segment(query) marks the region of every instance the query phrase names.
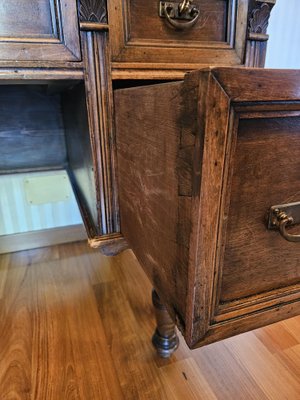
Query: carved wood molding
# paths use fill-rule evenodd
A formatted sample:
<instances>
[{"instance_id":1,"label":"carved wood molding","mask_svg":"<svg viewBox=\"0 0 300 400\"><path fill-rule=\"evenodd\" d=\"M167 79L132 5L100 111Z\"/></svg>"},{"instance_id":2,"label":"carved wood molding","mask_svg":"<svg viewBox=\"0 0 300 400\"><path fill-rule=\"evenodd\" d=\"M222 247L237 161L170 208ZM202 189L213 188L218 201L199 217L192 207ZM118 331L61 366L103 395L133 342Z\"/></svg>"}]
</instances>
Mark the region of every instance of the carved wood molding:
<instances>
[{"instance_id":1,"label":"carved wood molding","mask_svg":"<svg viewBox=\"0 0 300 400\"><path fill-rule=\"evenodd\" d=\"M267 41L269 36L267 34L267 29L271 12L275 2L274 0L264 1L259 0L255 2L255 6L250 15L248 25L248 38L252 40L263 41Z\"/></svg>"},{"instance_id":2,"label":"carved wood molding","mask_svg":"<svg viewBox=\"0 0 300 400\"><path fill-rule=\"evenodd\" d=\"M107 23L107 7L106 0L78 0L78 4L79 20L82 22Z\"/></svg>"},{"instance_id":3,"label":"carved wood molding","mask_svg":"<svg viewBox=\"0 0 300 400\"><path fill-rule=\"evenodd\" d=\"M245 61L245 66L250 67L264 67L266 53L267 43L269 36L266 32L268 25L271 11L275 4L277 0L252 0L250 3L248 21L248 38L246 46Z\"/></svg>"},{"instance_id":4,"label":"carved wood molding","mask_svg":"<svg viewBox=\"0 0 300 400\"><path fill-rule=\"evenodd\" d=\"M107 32L82 32L83 54L89 126L93 157L96 191L98 196L97 201L99 225L101 228L95 237L92 231L89 237L92 247L100 243L103 236L114 234L120 232L117 188L116 175L115 177L116 165L115 146L113 120L113 109L112 86L110 64L110 59Z\"/></svg>"}]
</instances>

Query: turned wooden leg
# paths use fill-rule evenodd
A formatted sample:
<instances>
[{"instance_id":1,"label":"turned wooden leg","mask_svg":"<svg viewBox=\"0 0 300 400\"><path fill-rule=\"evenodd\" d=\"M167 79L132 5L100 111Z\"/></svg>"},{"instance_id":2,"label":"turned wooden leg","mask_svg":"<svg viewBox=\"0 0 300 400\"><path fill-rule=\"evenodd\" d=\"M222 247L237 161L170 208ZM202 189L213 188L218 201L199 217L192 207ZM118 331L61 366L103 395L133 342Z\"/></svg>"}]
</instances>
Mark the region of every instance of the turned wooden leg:
<instances>
[{"instance_id":1,"label":"turned wooden leg","mask_svg":"<svg viewBox=\"0 0 300 400\"><path fill-rule=\"evenodd\" d=\"M152 295L152 301L154 306L155 312L156 317L157 327L154 334L152 338L152 342L158 353L159 357L167 358L171 356L173 352L177 349L179 344L179 340L175 330L175 325L170 317L166 307L162 303L157 293L153 288Z\"/></svg>"}]
</instances>

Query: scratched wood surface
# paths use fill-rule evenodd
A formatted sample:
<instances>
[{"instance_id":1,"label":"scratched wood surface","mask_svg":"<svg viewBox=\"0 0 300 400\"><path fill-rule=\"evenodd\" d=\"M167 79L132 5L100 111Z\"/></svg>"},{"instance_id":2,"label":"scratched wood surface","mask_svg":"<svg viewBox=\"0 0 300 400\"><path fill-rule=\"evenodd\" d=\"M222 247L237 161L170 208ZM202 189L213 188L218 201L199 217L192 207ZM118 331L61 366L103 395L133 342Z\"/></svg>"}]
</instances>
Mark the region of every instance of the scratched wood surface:
<instances>
[{"instance_id":1,"label":"scratched wood surface","mask_svg":"<svg viewBox=\"0 0 300 400\"><path fill-rule=\"evenodd\" d=\"M180 347L170 360L159 359L153 350L150 339L155 326L153 310L151 304L151 285L130 250L113 258L105 257L90 249L82 242L4 255L0 256L0 387L1 399L40 400L75 399L82 400L103 399L188 400L211 399L279 400L300 398L300 316L195 350L190 351L180 336Z\"/></svg>"},{"instance_id":2,"label":"scratched wood surface","mask_svg":"<svg viewBox=\"0 0 300 400\"><path fill-rule=\"evenodd\" d=\"M179 320L184 320L187 293L188 263L188 242L190 227L191 157L194 138L192 134L181 132L182 101L181 96L182 83L179 82L161 85L157 85L121 90L115 93L116 123L116 137L119 191L121 231L157 290L171 311L175 310Z\"/></svg>"},{"instance_id":3,"label":"scratched wood surface","mask_svg":"<svg viewBox=\"0 0 300 400\"><path fill-rule=\"evenodd\" d=\"M162 43L167 40L172 41L176 40L180 41L184 40L188 41L207 41L224 42L226 39L227 10L228 6L224 0L195 0L194 5L200 8L202 18L193 28L181 31L173 29L168 25L164 19L157 17L158 6L156 0L131 0L129 6L128 21L130 28L131 40L156 40ZM147 16L147 22L145 25L145 20L143 17Z\"/></svg>"},{"instance_id":4,"label":"scratched wood surface","mask_svg":"<svg viewBox=\"0 0 300 400\"><path fill-rule=\"evenodd\" d=\"M240 122L239 130L235 152L232 178L230 204L228 216L228 225L221 291L222 301L234 300L241 296L248 296L282 287L283 281L286 286L298 284L300 275L300 248L297 244L285 240L275 231L271 233L265 227L265 219L267 211L272 205L290 203L299 201L299 189L297 183L299 178L300 158L300 117L291 118L269 118L246 120ZM273 169L271 174L266 173L267 168ZM293 153L293 161L286 156ZM297 234L299 227L295 227L293 234Z\"/></svg>"},{"instance_id":5,"label":"scratched wood surface","mask_svg":"<svg viewBox=\"0 0 300 400\"><path fill-rule=\"evenodd\" d=\"M299 137L299 71L292 72L239 68L217 68L191 72L182 82L115 90L116 120L116 136L121 226L122 233L158 292L191 348L219 340L299 314L299 267L297 246L282 239L278 233L266 229L265 216L270 206L297 200ZM250 237L248 226L255 232ZM236 82L242 83L243 91Z\"/></svg>"}]
</instances>

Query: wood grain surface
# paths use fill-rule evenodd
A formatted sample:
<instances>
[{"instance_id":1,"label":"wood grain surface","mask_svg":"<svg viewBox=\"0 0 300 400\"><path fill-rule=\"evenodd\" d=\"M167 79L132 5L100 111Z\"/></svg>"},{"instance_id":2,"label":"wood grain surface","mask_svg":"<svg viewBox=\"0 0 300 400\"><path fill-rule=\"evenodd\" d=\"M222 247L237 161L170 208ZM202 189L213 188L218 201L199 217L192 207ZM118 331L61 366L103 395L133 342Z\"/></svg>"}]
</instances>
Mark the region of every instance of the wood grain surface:
<instances>
[{"instance_id":1,"label":"wood grain surface","mask_svg":"<svg viewBox=\"0 0 300 400\"><path fill-rule=\"evenodd\" d=\"M218 399L269 400L298 399L300 395L300 317L288 320L195 350L190 351L180 336L180 347L170 360L158 359L151 343L151 336L155 327L154 314L151 302L151 285L132 253L128 251L114 258L108 258L87 247L85 243L74 243L36 250L32 250L0 256L0 386L1 400L19 399L24 400L92 400L96 399L129 400L213 400Z\"/></svg>"},{"instance_id":2,"label":"wood grain surface","mask_svg":"<svg viewBox=\"0 0 300 400\"><path fill-rule=\"evenodd\" d=\"M298 251L297 246L282 239L278 233L269 231L266 226L265 215L272 205L297 201L299 180L298 167L299 137L299 72L233 68L212 68L186 74L184 82L172 83L117 90L115 94L116 106L116 126L121 222L122 232L182 332L189 346L194 347L215 341L299 314L300 306Z\"/></svg>"},{"instance_id":3,"label":"wood grain surface","mask_svg":"<svg viewBox=\"0 0 300 400\"><path fill-rule=\"evenodd\" d=\"M218 68L214 70L214 76L227 94L233 102L274 101L285 101L289 100L298 101L300 100L300 90L299 88L300 70L279 70L252 68L240 68L239 70L230 68Z\"/></svg>"},{"instance_id":4,"label":"wood grain surface","mask_svg":"<svg viewBox=\"0 0 300 400\"><path fill-rule=\"evenodd\" d=\"M111 78L109 45L107 32L83 32L82 37L84 60L85 81L89 128L90 143L92 150L92 155L97 201L98 225L97 236L119 233L119 223L118 206L115 170L115 148L114 139L113 116L112 83Z\"/></svg>"},{"instance_id":5,"label":"wood grain surface","mask_svg":"<svg viewBox=\"0 0 300 400\"><path fill-rule=\"evenodd\" d=\"M158 17L158 6L157 1L141 0L125 0L125 3L128 3L128 25L130 28L130 36L131 40L156 40L162 44L167 40L190 41L224 42L226 38L227 7L226 0L195 0L193 5L199 9L201 14L200 19L193 28L181 31L173 29L165 19ZM145 17L147 22L145 24Z\"/></svg>"},{"instance_id":6,"label":"wood grain surface","mask_svg":"<svg viewBox=\"0 0 300 400\"><path fill-rule=\"evenodd\" d=\"M158 0L138 0L133 1L121 0L108 1L108 9L112 55L113 69L116 74L118 69L122 70L129 80L132 71L139 73L139 69L149 70L148 80L153 76L153 70L165 69L165 75L160 71L164 79L168 78L174 69L187 70L197 69L201 66L216 65L242 65L244 61L244 53L246 42L247 19L249 0L226 1L222 0L195 0L193 4L200 9L200 16L197 22L192 28L185 30L178 30L168 25L166 19L160 18L158 14ZM174 71L173 77L178 76L178 72ZM187 67L188 63L192 67Z\"/></svg>"},{"instance_id":7,"label":"wood grain surface","mask_svg":"<svg viewBox=\"0 0 300 400\"><path fill-rule=\"evenodd\" d=\"M171 310L176 309L179 320L184 318L187 291L188 243L186 239L189 228L189 217L190 197L185 198L185 191L190 192L191 182L190 175L191 167L190 163L191 159L189 148L185 143L180 144L180 133L179 120L182 113L182 102L180 96L181 82L164 85L155 85L142 88L119 91L115 96L116 118L119 191L122 233L130 245L161 296L167 299L167 305L173 304ZM177 161L179 145L181 147L180 166ZM193 143L193 137L189 140ZM179 232L178 226L182 228Z\"/></svg>"},{"instance_id":8,"label":"wood grain surface","mask_svg":"<svg viewBox=\"0 0 300 400\"><path fill-rule=\"evenodd\" d=\"M29 2L21 2L17 0L13 0L1 3L0 23L0 52L1 60L12 61L81 61L81 52L79 40L79 34L76 2L72 0L56 0L52 1L42 0L33 0Z\"/></svg>"},{"instance_id":9,"label":"wood grain surface","mask_svg":"<svg viewBox=\"0 0 300 400\"><path fill-rule=\"evenodd\" d=\"M222 301L233 300L242 296L248 296L289 285L299 283L300 271L300 247L296 243L286 242L277 231L270 232L266 227L265 219L268 210L272 205L296 202L300 200L299 188L300 148L300 137L299 133L300 123L299 117L286 118L254 119L240 121L232 175L230 208L228 215L228 226L224 259L221 297ZM294 233L299 232L299 226L294 228ZM271 174L266 172L272 170Z\"/></svg>"}]
</instances>

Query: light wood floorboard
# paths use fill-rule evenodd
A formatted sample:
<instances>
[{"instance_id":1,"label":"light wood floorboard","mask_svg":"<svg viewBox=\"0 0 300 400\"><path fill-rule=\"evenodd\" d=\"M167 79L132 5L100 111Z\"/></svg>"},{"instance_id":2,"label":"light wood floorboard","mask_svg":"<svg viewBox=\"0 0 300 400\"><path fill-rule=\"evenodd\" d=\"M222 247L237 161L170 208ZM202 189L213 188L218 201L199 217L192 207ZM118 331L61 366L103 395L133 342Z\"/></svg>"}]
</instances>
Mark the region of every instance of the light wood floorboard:
<instances>
[{"instance_id":1,"label":"light wood floorboard","mask_svg":"<svg viewBox=\"0 0 300 400\"><path fill-rule=\"evenodd\" d=\"M84 241L9 254L0 255L0 400L120 400L191 400L300 400L300 316L195 350L190 351L181 337L179 350L168 360L158 359L151 344L151 336L155 327L154 316L151 303L151 285L130 250L115 257L103 257L95 250L89 249Z\"/></svg>"}]
</instances>

